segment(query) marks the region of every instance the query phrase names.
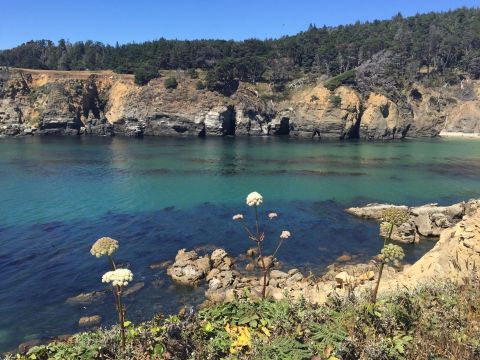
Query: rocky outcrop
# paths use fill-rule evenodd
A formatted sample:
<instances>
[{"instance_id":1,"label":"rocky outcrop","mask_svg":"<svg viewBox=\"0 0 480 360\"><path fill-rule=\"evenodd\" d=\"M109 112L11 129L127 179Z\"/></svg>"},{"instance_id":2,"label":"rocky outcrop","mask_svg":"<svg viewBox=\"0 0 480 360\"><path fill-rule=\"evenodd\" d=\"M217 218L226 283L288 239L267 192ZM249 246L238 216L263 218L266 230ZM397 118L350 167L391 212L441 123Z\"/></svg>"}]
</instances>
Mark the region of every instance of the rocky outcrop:
<instances>
[{"instance_id":1,"label":"rocky outcrop","mask_svg":"<svg viewBox=\"0 0 480 360\"><path fill-rule=\"evenodd\" d=\"M353 87L341 86L332 91L325 88L322 81L293 81L288 97L276 100L268 84L248 84L240 82L236 92L229 96L206 90L197 90L194 81L179 70L176 75L179 86L175 89L166 89L161 78L152 80L145 86L135 86L132 75L122 75L107 71L102 72L22 70L2 67L0 71L0 135L12 136L25 135L77 135L170 136L286 136L302 138L343 139L395 139L410 137L462 134L480 134L480 81L464 80L461 84L438 88L427 88L420 84L411 84L404 90L388 87L392 91L371 90L377 87Z\"/></svg>"},{"instance_id":2,"label":"rocky outcrop","mask_svg":"<svg viewBox=\"0 0 480 360\"><path fill-rule=\"evenodd\" d=\"M383 95L375 93L370 93L366 102L364 111L361 119L359 132L360 138L369 139L388 139L403 138L406 136L411 125L400 114L396 104Z\"/></svg>"},{"instance_id":3,"label":"rocky outcrop","mask_svg":"<svg viewBox=\"0 0 480 360\"><path fill-rule=\"evenodd\" d=\"M439 240L434 247L413 265L405 267L404 271L397 274L389 281L382 282L379 290L384 291L393 290L402 287L413 288L424 283L433 281L450 281L459 284L464 284L473 278L478 277L478 265L480 262L480 208L475 208L465 218L454 226L442 231Z\"/></svg>"},{"instance_id":4,"label":"rocky outcrop","mask_svg":"<svg viewBox=\"0 0 480 360\"><path fill-rule=\"evenodd\" d=\"M211 268L210 258L207 256L200 257L195 251L186 251L186 249L182 249L176 254L175 261L167 270L167 274L176 282L183 285L196 285L206 277Z\"/></svg>"},{"instance_id":5,"label":"rocky outcrop","mask_svg":"<svg viewBox=\"0 0 480 360\"><path fill-rule=\"evenodd\" d=\"M355 207L346 209L346 212L359 217L375 220L381 222L383 213L387 208L396 208L404 210L408 212L409 217L408 221L398 226L394 226L392 234L392 240L405 242L409 243L418 242L421 237L439 237L443 230L452 226L460 221L466 215L468 215L480 207L480 200L469 200L471 201L454 204L450 206L439 206L436 204L429 204L418 207L413 207L399 206L388 204L369 204L363 207ZM386 226L380 225L380 235L385 237L389 231Z\"/></svg>"}]
</instances>

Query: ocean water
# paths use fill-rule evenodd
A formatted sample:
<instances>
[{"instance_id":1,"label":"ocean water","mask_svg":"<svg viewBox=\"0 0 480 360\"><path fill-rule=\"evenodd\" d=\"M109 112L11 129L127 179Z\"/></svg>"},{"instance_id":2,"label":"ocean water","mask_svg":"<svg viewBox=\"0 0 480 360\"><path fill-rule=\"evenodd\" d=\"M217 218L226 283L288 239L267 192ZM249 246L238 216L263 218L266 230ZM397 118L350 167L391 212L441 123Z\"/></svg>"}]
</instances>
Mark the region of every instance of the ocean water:
<instances>
[{"instance_id":1,"label":"ocean water","mask_svg":"<svg viewBox=\"0 0 480 360\"><path fill-rule=\"evenodd\" d=\"M244 253L251 246L238 224L231 220L233 214L244 213L248 220L253 219L244 199L250 191L258 191L265 197L260 214L265 221L267 212L275 211L280 215L275 222L266 222L267 246L273 247L280 230L289 229L293 235L279 252L279 257L286 267L298 267L318 274L341 254L348 253L363 261L378 253L382 243L378 236L378 223L352 218L343 211L347 207L375 201L417 205L429 202L447 204L480 196L480 142L473 140L436 139L389 142L333 142L303 141L275 138L230 139L94 138L33 138L0 139L0 352L14 349L20 342L77 332L78 318L99 313L105 326L115 322L113 302L110 296L88 305L69 305L65 300L82 292L105 289L100 280L108 265L105 260L95 258L89 254L90 245L100 236L110 236L120 241L117 261L133 269L136 282L143 281L146 287L126 298L128 319L140 321L160 312L173 312L183 305L203 302L203 288L191 289L173 284L162 270L151 270L149 264L172 259L180 248L208 250L215 246L222 246L234 256ZM405 247L408 262L414 262L434 244L426 239L418 245Z\"/></svg>"}]
</instances>

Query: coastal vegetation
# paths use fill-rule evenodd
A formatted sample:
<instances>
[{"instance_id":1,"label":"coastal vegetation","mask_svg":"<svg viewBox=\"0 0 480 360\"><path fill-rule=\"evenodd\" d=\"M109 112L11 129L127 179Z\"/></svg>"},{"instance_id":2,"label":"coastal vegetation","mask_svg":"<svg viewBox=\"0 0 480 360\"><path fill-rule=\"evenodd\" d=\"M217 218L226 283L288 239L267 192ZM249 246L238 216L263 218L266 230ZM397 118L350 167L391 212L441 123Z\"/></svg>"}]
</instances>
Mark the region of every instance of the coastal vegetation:
<instances>
[{"instance_id":1,"label":"coastal vegetation","mask_svg":"<svg viewBox=\"0 0 480 360\"><path fill-rule=\"evenodd\" d=\"M480 355L480 297L479 284L474 282L461 286L446 282L433 282L411 291L399 289L387 297L381 297L373 307L369 299L354 296L344 297L333 297L324 305L314 305L302 300L296 301L286 299L281 301L240 299L196 311L190 308L182 310L179 314L165 317L160 314L150 321L138 324L128 324L125 353L119 346L120 334L118 326L77 334L67 340L34 347L24 354L8 355L6 360L133 359L314 359L385 359L389 360L410 359L477 359Z\"/></svg>"},{"instance_id":2,"label":"coastal vegetation","mask_svg":"<svg viewBox=\"0 0 480 360\"><path fill-rule=\"evenodd\" d=\"M213 359L237 359L348 360L361 359L384 360L421 359L477 359L480 354L480 285L477 267L472 256L480 251L476 246L478 233L473 230L478 224L480 202L475 200L442 208L431 205L423 206L423 214L428 208L439 220L442 211L449 214L454 210L470 214L454 226L459 232L446 229L434 253L446 255L456 272L449 277L429 277L411 286L390 277L390 290L385 290L377 297L382 271L388 264L397 267L404 254L401 247L392 243L392 234L411 219L411 214L417 210L402 206L371 204L361 209L364 215L377 217L380 222L380 233L384 235L384 245L378 257L379 274L375 284L361 281L361 276L335 276L337 286L320 302L304 296L294 296L285 285L282 297L266 296L268 287L271 292L274 281L283 273L277 270L274 276L271 266L280 247L291 235L289 231L284 230L272 256L264 257L265 234L260 227L259 207L263 202L263 196L256 191L246 197L246 204L254 210L255 225L252 231L245 222L243 214L234 215L233 219L243 225L250 241L255 241L260 290L252 282L227 300L208 302L197 308L185 306L176 314L158 314L148 321L136 324L126 320L125 309L122 304L123 288L133 280L133 274L129 269L117 267L112 255L119 249L118 241L107 237L99 238L89 252L97 258L106 257L112 270L103 275L102 282L111 284L119 317L118 325L84 332L42 345L36 345L16 354L7 354L5 360L35 360L180 359L188 360ZM189 275L196 273L196 266L204 266L205 261L218 264L208 272L220 276L221 270L231 273L232 261L223 249L216 249L210 257L192 257L192 252L180 251L175 261L182 262ZM183 285L197 285L206 272L199 272L197 278ZM279 215L272 212L267 215L271 222ZM306 284L301 276L298 280L302 288ZM452 251L456 252L456 258L449 256ZM360 208L351 208L359 215ZM175 269L170 274L174 280ZM441 264L438 258L435 267Z\"/></svg>"}]
</instances>

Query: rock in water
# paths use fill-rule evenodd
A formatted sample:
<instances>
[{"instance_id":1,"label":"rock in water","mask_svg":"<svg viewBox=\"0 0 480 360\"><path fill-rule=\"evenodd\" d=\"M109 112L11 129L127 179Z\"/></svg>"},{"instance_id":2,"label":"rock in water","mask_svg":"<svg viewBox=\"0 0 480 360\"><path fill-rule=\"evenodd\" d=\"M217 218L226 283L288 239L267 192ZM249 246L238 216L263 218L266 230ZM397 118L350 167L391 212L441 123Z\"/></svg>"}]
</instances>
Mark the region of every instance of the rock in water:
<instances>
[{"instance_id":1,"label":"rock in water","mask_svg":"<svg viewBox=\"0 0 480 360\"><path fill-rule=\"evenodd\" d=\"M99 315L92 315L94 316L80 317L78 325L81 327L87 327L96 325L100 323L102 319L103 318Z\"/></svg>"},{"instance_id":2,"label":"rock in water","mask_svg":"<svg viewBox=\"0 0 480 360\"><path fill-rule=\"evenodd\" d=\"M177 254L174 262L167 270L167 274L176 282L185 285L193 286L198 284L201 280L205 278L211 268L210 258L207 256L199 257L197 253L194 251L187 252L186 249L181 249Z\"/></svg>"}]
</instances>

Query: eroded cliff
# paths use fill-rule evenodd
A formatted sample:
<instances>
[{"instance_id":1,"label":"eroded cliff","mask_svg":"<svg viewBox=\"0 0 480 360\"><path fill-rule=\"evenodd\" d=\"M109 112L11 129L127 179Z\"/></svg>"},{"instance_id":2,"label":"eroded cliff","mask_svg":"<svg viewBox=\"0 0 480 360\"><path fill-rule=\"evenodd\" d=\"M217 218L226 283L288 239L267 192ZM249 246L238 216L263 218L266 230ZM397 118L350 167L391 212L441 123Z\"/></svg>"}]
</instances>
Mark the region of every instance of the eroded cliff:
<instances>
[{"instance_id":1,"label":"eroded cliff","mask_svg":"<svg viewBox=\"0 0 480 360\"><path fill-rule=\"evenodd\" d=\"M327 90L321 81L297 86L292 86L287 97L275 100L266 84L252 84L240 83L236 92L228 97L215 92L196 89L197 80L191 79L182 72L176 72L178 87L174 89L165 88L163 78L154 79L144 86L134 85L133 76L116 74L109 71L96 72L78 71L69 72L13 69L1 68L0 73L0 135L93 135L160 136L232 136L265 135L309 138L314 137L334 139L395 139L407 137L429 137L444 134L480 134L480 81L464 80L461 84L429 89L420 84L413 84L403 91L401 98L392 100L388 95L375 92L360 93L352 87L342 86L333 91Z\"/></svg>"}]
</instances>

